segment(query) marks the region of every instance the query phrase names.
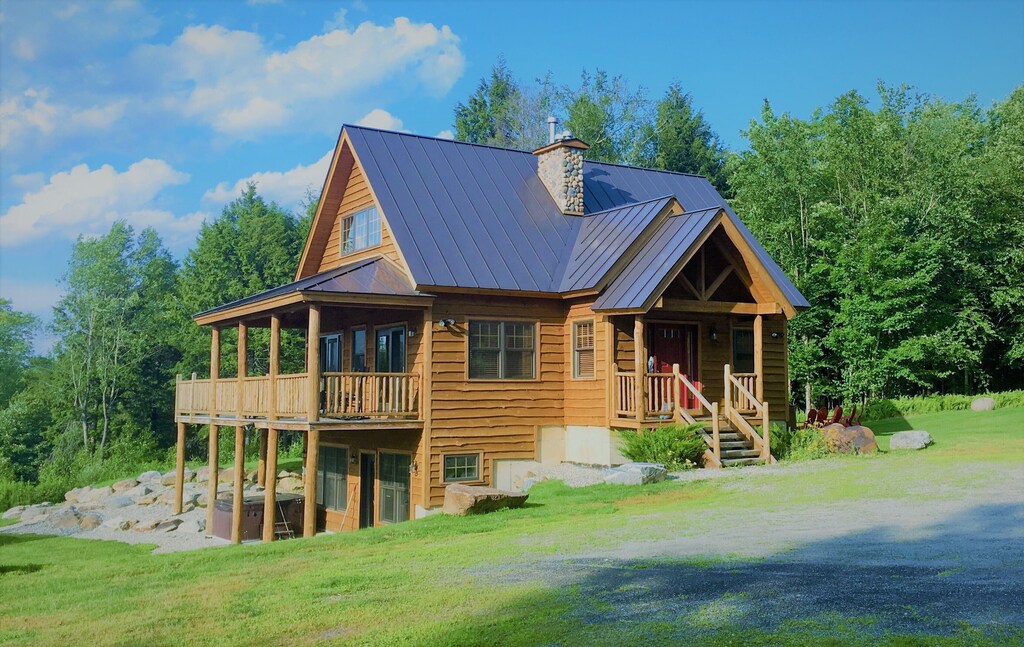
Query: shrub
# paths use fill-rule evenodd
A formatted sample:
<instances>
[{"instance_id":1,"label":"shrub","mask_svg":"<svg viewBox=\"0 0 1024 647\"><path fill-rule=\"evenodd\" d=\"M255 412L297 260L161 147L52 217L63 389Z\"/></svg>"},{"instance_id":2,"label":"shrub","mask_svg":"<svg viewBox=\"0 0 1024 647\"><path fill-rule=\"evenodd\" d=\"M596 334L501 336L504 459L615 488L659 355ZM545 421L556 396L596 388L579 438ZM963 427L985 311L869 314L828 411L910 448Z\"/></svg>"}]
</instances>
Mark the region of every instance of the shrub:
<instances>
[{"instance_id":1,"label":"shrub","mask_svg":"<svg viewBox=\"0 0 1024 647\"><path fill-rule=\"evenodd\" d=\"M18 481L0 480L0 513L5 511L14 506L31 504L39 501L35 486L30 483L22 481Z\"/></svg>"},{"instance_id":2,"label":"shrub","mask_svg":"<svg viewBox=\"0 0 1024 647\"><path fill-rule=\"evenodd\" d=\"M824 457L828 453L819 428L814 427L805 429L794 428L790 429L781 425L771 425L771 452L779 460L799 461Z\"/></svg>"},{"instance_id":3,"label":"shrub","mask_svg":"<svg viewBox=\"0 0 1024 647\"><path fill-rule=\"evenodd\" d=\"M979 397L992 397L996 402L997 408L1003 408L1024 407L1024 390L1018 390L998 393L973 395L961 395L957 394L922 396L874 401L868 403L863 415L863 420L874 420L954 410L969 410L972 401Z\"/></svg>"},{"instance_id":4,"label":"shrub","mask_svg":"<svg viewBox=\"0 0 1024 647\"><path fill-rule=\"evenodd\" d=\"M670 470L675 470L691 468L700 463L706 444L699 432L703 426L699 424L691 425L673 425L641 431L624 431L620 433L623 443L622 453L632 461L660 463Z\"/></svg>"}]
</instances>

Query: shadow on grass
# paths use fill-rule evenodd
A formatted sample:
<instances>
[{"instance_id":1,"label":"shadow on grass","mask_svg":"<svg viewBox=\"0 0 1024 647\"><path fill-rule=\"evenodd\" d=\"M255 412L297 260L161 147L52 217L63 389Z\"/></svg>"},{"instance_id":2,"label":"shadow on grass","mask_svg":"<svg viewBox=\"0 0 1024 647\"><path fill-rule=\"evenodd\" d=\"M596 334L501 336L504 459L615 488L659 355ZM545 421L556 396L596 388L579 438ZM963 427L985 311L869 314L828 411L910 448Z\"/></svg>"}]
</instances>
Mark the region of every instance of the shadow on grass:
<instances>
[{"instance_id":1,"label":"shadow on grass","mask_svg":"<svg viewBox=\"0 0 1024 647\"><path fill-rule=\"evenodd\" d=\"M35 534L24 534L9 532L0 532L0 548L20 544L43 540L54 539L57 535Z\"/></svg>"},{"instance_id":2,"label":"shadow on grass","mask_svg":"<svg viewBox=\"0 0 1024 647\"><path fill-rule=\"evenodd\" d=\"M913 635L913 644L926 635L979 644L1024 640L1024 562L1020 549L1024 536L1024 504L1007 504L977 506L921 531L882 527L811 543L764 560L594 559L556 559L475 569L467 574L485 586L514 588L526 592L513 603L497 609L474 608L415 635L424 644L667 644L832 643L870 642L899 635Z\"/></svg>"},{"instance_id":3,"label":"shadow on grass","mask_svg":"<svg viewBox=\"0 0 1024 647\"><path fill-rule=\"evenodd\" d=\"M40 564L32 564L10 565L0 564L0 575L11 573L21 573L25 574L38 572L44 567Z\"/></svg>"}]
</instances>

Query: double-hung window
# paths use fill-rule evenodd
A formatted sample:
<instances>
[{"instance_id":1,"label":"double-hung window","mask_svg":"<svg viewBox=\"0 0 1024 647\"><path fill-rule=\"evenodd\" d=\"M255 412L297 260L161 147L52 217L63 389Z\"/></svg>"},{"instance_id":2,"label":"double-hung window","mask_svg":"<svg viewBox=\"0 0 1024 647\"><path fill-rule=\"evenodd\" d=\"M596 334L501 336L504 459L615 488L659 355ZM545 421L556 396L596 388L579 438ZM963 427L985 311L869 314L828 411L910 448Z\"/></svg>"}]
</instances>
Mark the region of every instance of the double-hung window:
<instances>
[{"instance_id":1,"label":"double-hung window","mask_svg":"<svg viewBox=\"0 0 1024 647\"><path fill-rule=\"evenodd\" d=\"M341 229L341 254L344 255L381 245L381 220L376 207L371 207L343 218Z\"/></svg>"},{"instance_id":2,"label":"double-hung window","mask_svg":"<svg viewBox=\"0 0 1024 647\"><path fill-rule=\"evenodd\" d=\"M573 374L575 378L595 378L595 345L594 324L593 320L575 322L573 326Z\"/></svg>"},{"instance_id":3,"label":"double-hung window","mask_svg":"<svg viewBox=\"0 0 1024 647\"><path fill-rule=\"evenodd\" d=\"M534 379L536 372L536 354L535 347L536 325L529 322L495 321L471 321L469 339L469 377L473 379Z\"/></svg>"},{"instance_id":4,"label":"double-hung window","mask_svg":"<svg viewBox=\"0 0 1024 647\"><path fill-rule=\"evenodd\" d=\"M480 455L476 453L469 454L453 454L444 456L444 482L475 481L479 481L479 463Z\"/></svg>"}]
</instances>

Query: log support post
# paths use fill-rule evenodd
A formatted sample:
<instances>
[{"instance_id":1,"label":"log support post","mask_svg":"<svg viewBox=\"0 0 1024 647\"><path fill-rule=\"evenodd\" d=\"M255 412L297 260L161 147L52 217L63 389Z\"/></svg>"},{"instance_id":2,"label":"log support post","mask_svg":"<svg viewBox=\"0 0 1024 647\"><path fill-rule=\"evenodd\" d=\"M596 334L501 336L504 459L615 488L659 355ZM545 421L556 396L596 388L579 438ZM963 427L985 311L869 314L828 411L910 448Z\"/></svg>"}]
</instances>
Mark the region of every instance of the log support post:
<instances>
[{"instance_id":1,"label":"log support post","mask_svg":"<svg viewBox=\"0 0 1024 647\"><path fill-rule=\"evenodd\" d=\"M320 306L312 303L309 308L308 319L307 342L307 420L311 423L317 422L319 418L320 398L320 313Z\"/></svg>"},{"instance_id":2,"label":"log support post","mask_svg":"<svg viewBox=\"0 0 1024 647\"><path fill-rule=\"evenodd\" d=\"M176 453L175 487L173 510L174 514L181 514L183 507L183 493L185 461L185 423L178 421L177 426Z\"/></svg>"},{"instance_id":3,"label":"log support post","mask_svg":"<svg viewBox=\"0 0 1024 647\"><path fill-rule=\"evenodd\" d=\"M647 355L644 322L642 316L638 314L635 318L634 325L634 353L635 377L636 419L641 422L645 419L646 409L646 385Z\"/></svg>"},{"instance_id":4,"label":"log support post","mask_svg":"<svg viewBox=\"0 0 1024 647\"><path fill-rule=\"evenodd\" d=\"M215 424L211 424L209 428L209 447L208 451L209 473L207 499L205 534L208 538L213 536L215 503L218 494L219 474L219 426Z\"/></svg>"},{"instance_id":5,"label":"log support post","mask_svg":"<svg viewBox=\"0 0 1024 647\"><path fill-rule=\"evenodd\" d=\"M220 370L221 340L220 329L217 327L213 327L211 333L210 377L210 382L209 386L210 390L209 400L210 406L210 416L215 417L218 411L217 396L217 382L219 378Z\"/></svg>"},{"instance_id":6,"label":"log support post","mask_svg":"<svg viewBox=\"0 0 1024 647\"><path fill-rule=\"evenodd\" d=\"M243 418L245 414L245 381L248 371L247 334L248 328L246 324L239 322L238 327L237 360L237 381L236 404L236 414L239 419Z\"/></svg>"},{"instance_id":7,"label":"log support post","mask_svg":"<svg viewBox=\"0 0 1024 647\"><path fill-rule=\"evenodd\" d=\"M755 389L753 394L759 402L763 402L764 398L763 394L764 390L763 349L763 315L757 315L754 320L753 330L754 344L754 371L756 375L755 382Z\"/></svg>"},{"instance_id":8,"label":"log support post","mask_svg":"<svg viewBox=\"0 0 1024 647\"><path fill-rule=\"evenodd\" d=\"M305 467L303 537L311 537L315 535L317 510L316 500L317 496L317 481L316 477L318 464L319 436L319 429L311 428L308 432L308 440Z\"/></svg>"},{"instance_id":9,"label":"log support post","mask_svg":"<svg viewBox=\"0 0 1024 647\"><path fill-rule=\"evenodd\" d=\"M257 484L261 487L266 487L266 476L268 448L268 430L264 429L258 430L259 438L257 473Z\"/></svg>"},{"instance_id":10,"label":"log support post","mask_svg":"<svg viewBox=\"0 0 1024 647\"><path fill-rule=\"evenodd\" d=\"M279 314L271 314L270 332L269 373L269 387L270 391L269 408L269 419L277 419L279 410L277 381L280 371L280 330L281 318Z\"/></svg>"},{"instance_id":11,"label":"log support post","mask_svg":"<svg viewBox=\"0 0 1024 647\"><path fill-rule=\"evenodd\" d=\"M231 530L231 542L238 545L242 540L241 533L243 513L244 483L245 469L244 465L245 431L243 425L236 425L235 430L235 455L233 476L234 483Z\"/></svg>"},{"instance_id":12,"label":"log support post","mask_svg":"<svg viewBox=\"0 0 1024 647\"><path fill-rule=\"evenodd\" d=\"M267 452L266 461L266 473L264 497L264 522L262 538L264 542L272 542L275 538L275 529L277 514L276 492L278 447L279 433L276 428L271 428L266 431L266 448Z\"/></svg>"}]
</instances>

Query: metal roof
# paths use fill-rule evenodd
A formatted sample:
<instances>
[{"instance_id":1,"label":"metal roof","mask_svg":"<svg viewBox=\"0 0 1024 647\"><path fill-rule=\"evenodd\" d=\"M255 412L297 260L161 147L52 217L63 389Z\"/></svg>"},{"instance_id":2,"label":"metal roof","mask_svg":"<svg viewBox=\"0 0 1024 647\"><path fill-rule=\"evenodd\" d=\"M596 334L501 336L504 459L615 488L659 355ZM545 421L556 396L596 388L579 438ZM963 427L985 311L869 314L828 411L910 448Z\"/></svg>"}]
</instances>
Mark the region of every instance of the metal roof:
<instances>
[{"instance_id":1,"label":"metal roof","mask_svg":"<svg viewBox=\"0 0 1024 647\"><path fill-rule=\"evenodd\" d=\"M392 262L382 257L378 257L355 262L329 270L247 297L239 299L195 315L197 317L218 312L280 296L297 292L314 292L340 294L368 294L402 296L429 296L418 291L410 283L405 273Z\"/></svg>"},{"instance_id":2,"label":"metal roof","mask_svg":"<svg viewBox=\"0 0 1024 647\"><path fill-rule=\"evenodd\" d=\"M687 256L701 238L717 220L718 214L723 211L722 206L671 216L665 219L654 234L629 262L594 303L593 310L630 310L643 309L647 301L656 291L660 283L671 271L681 258Z\"/></svg>"},{"instance_id":3,"label":"metal roof","mask_svg":"<svg viewBox=\"0 0 1024 647\"><path fill-rule=\"evenodd\" d=\"M537 156L526 152L348 125L344 126L355 153L380 205L416 285L557 293L598 281L602 266L610 267L616 259L599 259L601 245L593 241L605 227L627 236L628 223L611 224L631 211L640 220L654 216L640 205L673 195L686 211L696 211L726 204L706 177L588 161L584 163L585 216L562 215L537 175ZM795 307L809 305L739 219L725 207L773 279ZM625 253L631 245L608 245L608 254ZM611 216L610 210L636 206Z\"/></svg>"},{"instance_id":4,"label":"metal roof","mask_svg":"<svg viewBox=\"0 0 1024 647\"><path fill-rule=\"evenodd\" d=\"M611 209L593 214L584 219L558 289L561 293L595 288L612 266L642 234L655 218L675 198L668 196L653 200Z\"/></svg>"}]
</instances>

